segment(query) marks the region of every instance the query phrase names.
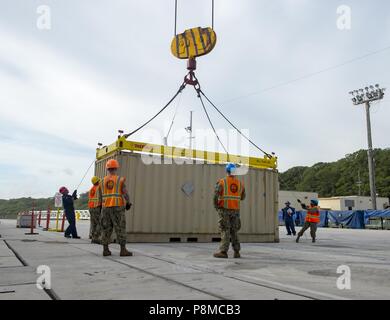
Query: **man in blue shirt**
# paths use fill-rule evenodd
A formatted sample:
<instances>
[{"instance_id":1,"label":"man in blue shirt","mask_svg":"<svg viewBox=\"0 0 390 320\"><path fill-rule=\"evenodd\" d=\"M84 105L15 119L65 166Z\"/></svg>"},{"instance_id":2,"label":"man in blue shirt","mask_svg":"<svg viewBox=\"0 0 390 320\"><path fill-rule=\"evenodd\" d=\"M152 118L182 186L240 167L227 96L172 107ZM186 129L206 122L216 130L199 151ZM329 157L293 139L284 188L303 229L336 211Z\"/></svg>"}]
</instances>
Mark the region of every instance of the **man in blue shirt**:
<instances>
[{"instance_id":1,"label":"man in blue shirt","mask_svg":"<svg viewBox=\"0 0 390 320\"><path fill-rule=\"evenodd\" d=\"M64 212L69 225L65 231L64 236L67 238L81 239L80 238L77 234L76 225L76 221L74 205L74 200L77 200L77 190L74 191L72 195L69 195L69 190L65 187L61 187L59 191L63 196L62 195L62 200Z\"/></svg>"},{"instance_id":2,"label":"man in blue shirt","mask_svg":"<svg viewBox=\"0 0 390 320\"><path fill-rule=\"evenodd\" d=\"M291 235L292 233L295 237L296 233L294 223L295 208L294 208L290 206L292 204L288 201L285 203L286 207L282 209L283 217L284 222L285 220L285 224L287 231L287 235Z\"/></svg>"}]
</instances>

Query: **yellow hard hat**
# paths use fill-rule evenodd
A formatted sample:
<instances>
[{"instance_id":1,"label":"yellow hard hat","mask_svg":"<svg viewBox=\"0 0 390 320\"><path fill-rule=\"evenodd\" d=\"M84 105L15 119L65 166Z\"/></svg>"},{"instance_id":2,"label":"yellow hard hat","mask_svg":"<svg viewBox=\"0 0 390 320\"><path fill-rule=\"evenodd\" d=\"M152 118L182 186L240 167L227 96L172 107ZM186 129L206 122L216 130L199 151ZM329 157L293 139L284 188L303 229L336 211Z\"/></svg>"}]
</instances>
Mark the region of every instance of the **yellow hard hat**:
<instances>
[{"instance_id":1,"label":"yellow hard hat","mask_svg":"<svg viewBox=\"0 0 390 320\"><path fill-rule=\"evenodd\" d=\"M100 182L100 178L96 176L94 176L94 178L93 176L91 180L92 184L96 185L95 184L99 182Z\"/></svg>"}]
</instances>

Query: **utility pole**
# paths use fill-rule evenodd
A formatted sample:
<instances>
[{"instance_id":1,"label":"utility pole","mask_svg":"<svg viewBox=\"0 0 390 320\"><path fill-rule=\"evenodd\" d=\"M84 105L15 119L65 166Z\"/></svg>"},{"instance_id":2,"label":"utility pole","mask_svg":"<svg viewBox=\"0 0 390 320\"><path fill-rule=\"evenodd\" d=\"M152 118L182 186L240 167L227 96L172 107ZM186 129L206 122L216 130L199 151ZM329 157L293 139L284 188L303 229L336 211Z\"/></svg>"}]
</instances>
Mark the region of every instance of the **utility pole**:
<instances>
[{"instance_id":1,"label":"utility pole","mask_svg":"<svg viewBox=\"0 0 390 320\"><path fill-rule=\"evenodd\" d=\"M359 191L358 195L361 196L361 189L362 183L360 175L360 170L358 170L358 180L356 184L358 185L358 189Z\"/></svg>"},{"instance_id":2,"label":"utility pole","mask_svg":"<svg viewBox=\"0 0 390 320\"><path fill-rule=\"evenodd\" d=\"M372 206L375 211L377 209L376 198L375 168L372 143L371 127L370 112L371 102L381 100L383 99L384 95L385 88L381 88L378 84L374 87L375 86L366 87L365 90L361 89L352 91L349 93L353 96L352 101L355 106L365 104L366 112L367 127L368 149L368 161L369 173L370 189Z\"/></svg>"}]
</instances>

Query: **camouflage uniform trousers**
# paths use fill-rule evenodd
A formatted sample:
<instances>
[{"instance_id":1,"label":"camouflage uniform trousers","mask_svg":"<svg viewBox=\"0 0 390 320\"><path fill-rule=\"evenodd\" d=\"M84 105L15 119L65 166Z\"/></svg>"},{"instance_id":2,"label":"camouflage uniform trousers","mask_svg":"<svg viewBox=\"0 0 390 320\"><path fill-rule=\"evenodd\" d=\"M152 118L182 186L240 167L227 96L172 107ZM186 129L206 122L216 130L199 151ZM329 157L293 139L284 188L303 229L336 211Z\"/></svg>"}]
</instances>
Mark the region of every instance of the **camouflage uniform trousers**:
<instances>
[{"instance_id":1,"label":"camouflage uniform trousers","mask_svg":"<svg viewBox=\"0 0 390 320\"><path fill-rule=\"evenodd\" d=\"M240 212L236 210L218 209L219 221L218 220L219 226L219 230L221 233L221 237L220 252L227 252L229 248L231 240L233 249L236 251L240 251L240 244L238 236L238 231L241 229Z\"/></svg>"},{"instance_id":2,"label":"camouflage uniform trousers","mask_svg":"<svg viewBox=\"0 0 390 320\"><path fill-rule=\"evenodd\" d=\"M304 225L298 234L299 237L302 237L305 231L310 228L310 232L312 239L316 240L317 223L309 222L306 221L304 224Z\"/></svg>"},{"instance_id":3,"label":"camouflage uniform trousers","mask_svg":"<svg viewBox=\"0 0 390 320\"><path fill-rule=\"evenodd\" d=\"M125 207L107 207L102 209L102 244L107 246L110 242L113 230L115 230L117 241L120 245L126 245L126 226L125 211Z\"/></svg>"},{"instance_id":4,"label":"camouflage uniform trousers","mask_svg":"<svg viewBox=\"0 0 390 320\"><path fill-rule=\"evenodd\" d=\"M101 207L96 207L98 208L91 208L89 209L90 215L90 233L91 239L95 241L100 240L101 236L101 211Z\"/></svg>"}]
</instances>

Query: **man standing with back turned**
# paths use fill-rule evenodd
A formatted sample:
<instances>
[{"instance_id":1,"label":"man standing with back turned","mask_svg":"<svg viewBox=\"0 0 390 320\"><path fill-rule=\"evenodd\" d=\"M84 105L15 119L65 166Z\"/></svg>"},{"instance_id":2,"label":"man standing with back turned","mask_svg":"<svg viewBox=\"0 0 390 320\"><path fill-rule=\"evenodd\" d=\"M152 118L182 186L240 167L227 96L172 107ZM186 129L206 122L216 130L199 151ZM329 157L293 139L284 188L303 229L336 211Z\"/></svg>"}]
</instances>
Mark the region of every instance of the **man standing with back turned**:
<instances>
[{"instance_id":1,"label":"man standing with back turned","mask_svg":"<svg viewBox=\"0 0 390 320\"><path fill-rule=\"evenodd\" d=\"M113 228L115 228L117 239L120 245L120 256L132 256L131 252L127 251L126 246L126 231L125 210L129 210L131 207L129 196L125 184L125 178L117 175L117 170L119 169L119 165L118 161L114 159L107 160L106 167L108 174L104 178L101 186L102 190L102 234L103 256L107 256L111 255L109 248L109 243L111 239Z\"/></svg>"},{"instance_id":2,"label":"man standing with back turned","mask_svg":"<svg viewBox=\"0 0 390 320\"><path fill-rule=\"evenodd\" d=\"M92 239L90 243L101 244L100 237L101 239L101 220L102 198L100 182L100 177L94 176L91 180L93 185L90 190L88 194L88 206L90 214L90 228Z\"/></svg>"},{"instance_id":3,"label":"man standing with back turned","mask_svg":"<svg viewBox=\"0 0 390 320\"><path fill-rule=\"evenodd\" d=\"M219 219L219 229L221 233L221 237L220 252L215 253L213 257L220 258L228 258L228 254L227 254L231 240L234 251L234 258L240 258L240 244L238 236L238 232L241 228L240 213L240 202L245 199L245 189L243 183L235 177L236 169L236 165L229 163L226 167L227 176L219 181L216 185L214 200L214 205L218 211Z\"/></svg>"}]
</instances>

